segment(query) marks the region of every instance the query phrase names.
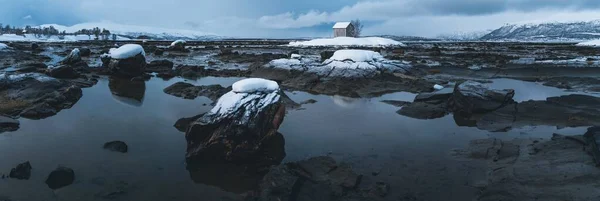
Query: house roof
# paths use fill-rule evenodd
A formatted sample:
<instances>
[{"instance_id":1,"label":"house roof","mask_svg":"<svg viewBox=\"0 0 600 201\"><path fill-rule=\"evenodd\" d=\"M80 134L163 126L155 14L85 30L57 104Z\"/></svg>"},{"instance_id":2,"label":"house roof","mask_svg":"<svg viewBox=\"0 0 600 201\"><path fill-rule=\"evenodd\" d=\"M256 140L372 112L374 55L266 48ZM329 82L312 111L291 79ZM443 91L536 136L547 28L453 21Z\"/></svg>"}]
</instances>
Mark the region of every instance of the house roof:
<instances>
[{"instance_id":1,"label":"house roof","mask_svg":"<svg viewBox=\"0 0 600 201\"><path fill-rule=\"evenodd\" d=\"M337 22L333 27L334 29L338 29L347 28L349 25L350 27L351 22Z\"/></svg>"}]
</instances>

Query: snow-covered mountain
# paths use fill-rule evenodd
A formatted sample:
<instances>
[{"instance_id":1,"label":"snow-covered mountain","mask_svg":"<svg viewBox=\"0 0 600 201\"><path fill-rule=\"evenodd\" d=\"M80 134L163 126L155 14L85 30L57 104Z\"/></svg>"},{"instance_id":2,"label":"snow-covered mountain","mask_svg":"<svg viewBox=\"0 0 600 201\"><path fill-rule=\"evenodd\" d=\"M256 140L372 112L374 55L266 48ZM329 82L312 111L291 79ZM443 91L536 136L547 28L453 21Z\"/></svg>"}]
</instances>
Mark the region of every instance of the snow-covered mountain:
<instances>
[{"instance_id":1,"label":"snow-covered mountain","mask_svg":"<svg viewBox=\"0 0 600 201\"><path fill-rule=\"evenodd\" d=\"M177 29L171 29L152 27L132 25L126 25L105 21L101 22L83 23L70 26L66 26L55 24L46 24L38 26L40 27L48 27L52 26L61 32L65 31L70 34L83 29L91 29L96 27L109 30L112 34L116 34L122 37L134 39L144 35L155 40L176 40L180 39L189 40L208 40L223 39L224 37L209 33L191 30Z\"/></svg>"},{"instance_id":2,"label":"snow-covered mountain","mask_svg":"<svg viewBox=\"0 0 600 201\"><path fill-rule=\"evenodd\" d=\"M493 31L481 37L482 40L586 40L600 38L600 20L593 20L595 21L581 22L572 22L562 23L558 22L535 24L524 24L520 25L516 24L508 24Z\"/></svg>"}]
</instances>

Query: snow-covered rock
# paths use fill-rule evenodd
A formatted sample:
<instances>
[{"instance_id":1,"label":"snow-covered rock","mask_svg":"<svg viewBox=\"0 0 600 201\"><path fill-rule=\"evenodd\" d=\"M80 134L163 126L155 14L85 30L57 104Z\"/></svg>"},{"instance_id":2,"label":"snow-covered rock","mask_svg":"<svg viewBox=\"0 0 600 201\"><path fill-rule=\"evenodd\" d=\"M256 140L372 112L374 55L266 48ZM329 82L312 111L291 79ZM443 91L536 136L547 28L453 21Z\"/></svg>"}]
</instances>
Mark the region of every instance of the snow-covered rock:
<instances>
[{"instance_id":1,"label":"snow-covered rock","mask_svg":"<svg viewBox=\"0 0 600 201\"><path fill-rule=\"evenodd\" d=\"M175 40L175 41L171 43L171 46L185 45L187 42L184 40Z\"/></svg>"},{"instance_id":2,"label":"snow-covered rock","mask_svg":"<svg viewBox=\"0 0 600 201\"><path fill-rule=\"evenodd\" d=\"M117 48L111 48L108 54L101 55L101 61L103 62L103 66L111 69L115 73L122 75L129 76L137 76L143 74L145 68L147 64L143 47L139 45L135 44L127 44Z\"/></svg>"},{"instance_id":3,"label":"snow-covered rock","mask_svg":"<svg viewBox=\"0 0 600 201\"><path fill-rule=\"evenodd\" d=\"M109 54L111 58L116 59L125 59L133 57L139 54L145 56L145 52L142 46L137 44L126 44L118 48L112 48L109 50Z\"/></svg>"},{"instance_id":4,"label":"snow-covered rock","mask_svg":"<svg viewBox=\"0 0 600 201\"><path fill-rule=\"evenodd\" d=\"M600 47L600 40L591 40L593 41L589 41L578 43L577 46L587 46Z\"/></svg>"},{"instance_id":5,"label":"snow-covered rock","mask_svg":"<svg viewBox=\"0 0 600 201\"><path fill-rule=\"evenodd\" d=\"M291 42L288 46L296 47L313 46L353 46L374 47L397 46L404 46L404 44L400 42L386 38L376 37L355 38L351 37L335 37L337 38L316 39L308 41L301 41Z\"/></svg>"},{"instance_id":6,"label":"snow-covered rock","mask_svg":"<svg viewBox=\"0 0 600 201\"><path fill-rule=\"evenodd\" d=\"M277 130L282 122L285 115L285 106L282 100L283 93L279 88L277 84L270 80L256 79L252 78L236 82L232 88L234 89L220 97L213 109L206 113L190 124L186 134L186 138L188 142L187 160L200 159L204 161L209 160L230 161L230 162L253 161L260 157L262 146L267 142L277 135Z\"/></svg>"},{"instance_id":7,"label":"snow-covered rock","mask_svg":"<svg viewBox=\"0 0 600 201\"><path fill-rule=\"evenodd\" d=\"M69 65L74 65L82 61L80 53L80 50L77 48L76 48L72 50L69 55L68 55L59 63Z\"/></svg>"},{"instance_id":8,"label":"snow-covered rock","mask_svg":"<svg viewBox=\"0 0 600 201\"><path fill-rule=\"evenodd\" d=\"M432 87L436 90L440 90L444 89L444 86L437 84L436 84Z\"/></svg>"},{"instance_id":9,"label":"snow-covered rock","mask_svg":"<svg viewBox=\"0 0 600 201\"><path fill-rule=\"evenodd\" d=\"M317 56L310 57L306 56L299 60L297 59L280 59L272 61L263 67L287 70L296 70L316 74L325 77L372 77L382 73L406 73L411 68L410 64L401 61L387 60L379 53L367 50L337 50L332 57L320 63L320 58Z\"/></svg>"},{"instance_id":10,"label":"snow-covered rock","mask_svg":"<svg viewBox=\"0 0 600 201\"><path fill-rule=\"evenodd\" d=\"M254 92L270 93L275 91L279 89L279 84L278 86L277 82L260 78L249 78L237 82L232 85L232 91L236 93L256 93Z\"/></svg>"},{"instance_id":11,"label":"snow-covered rock","mask_svg":"<svg viewBox=\"0 0 600 201\"><path fill-rule=\"evenodd\" d=\"M301 59L302 57L302 55L298 54L291 54L290 58L293 59Z\"/></svg>"},{"instance_id":12,"label":"snow-covered rock","mask_svg":"<svg viewBox=\"0 0 600 201\"><path fill-rule=\"evenodd\" d=\"M454 110L466 113L466 114L479 113L483 113L493 111L507 105L515 102L513 99L515 92L513 89L505 89L503 90L493 89L488 85L472 81L467 81L455 86L453 96L454 106Z\"/></svg>"}]
</instances>

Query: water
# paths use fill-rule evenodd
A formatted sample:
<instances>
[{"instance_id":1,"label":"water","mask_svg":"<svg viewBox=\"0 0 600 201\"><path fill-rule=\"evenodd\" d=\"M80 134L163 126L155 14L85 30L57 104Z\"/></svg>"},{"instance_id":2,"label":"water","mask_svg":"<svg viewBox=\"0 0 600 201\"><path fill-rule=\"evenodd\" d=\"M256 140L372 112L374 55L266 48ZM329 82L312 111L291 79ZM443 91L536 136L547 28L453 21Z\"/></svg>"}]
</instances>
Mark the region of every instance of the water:
<instances>
[{"instance_id":1,"label":"water","mask_svg":"<svg viewBox=\"0 0 600 201\"><path fill-rule=\"evenodd\" d=\"M154 78L143 85L131 85L102 77L96 86L84 90L83 97L73 108L61 111L58 115L42 120L31 120L21 119L21 128L15 132L0 134L1 173L8 174L9 170L21 162L30 161L33 167L32 178L26 181L8 179L0 180L0 198L8 197L14 200L104 200L108 197L117 200L239 200L241 196L225 190L229 184L207 185L204 178L191 178L185 167L185 154L186 142L183 134L172 126L179 118L192 116L211 110L210 100L203 96L191 101L164 94L162 90L181 79L165 81ZM486 174L479 166L454 160L450 155L453 149L466 147L470 140L493 137L506 139L519 138L547 138L556 132L566 134L583 134L584 128L557 129L549 126L528 127L503 133L492 133L474 128L457 126L451 115L435 120L416 120L396 114L399 108L380 102L384 100L412 101L416 95L404 92L388 94L378 98L360 99L337 96L315 95L298 91L287 91L288 95L297 102L315 98L318 103L303 105L303 109L289 111L279 131L285 136L287 157L284 162L301 160L313 156L330 155L340 161L349 163L360 173L366 175L365 182L382 181L389 183L393 188L387 200L396 200L400 197L413 196L423 200L444 200L448 198L459 200L470 200L478 190L466 185L481 179ZM548 96L561 95L566 92L532 83L510 80L494 80L493 86L517 87L517 100L544 99ZM76 180L73 185L52 192L44 183L47 175L59 165L63 165L75 169ZM225 78L207 77L196 80L184 80L195 85L220 84L225 87L243 78ZM129 145L129 152L125 154L106 151L102 147L103 143L120 139ZM128 97L117 96L112 93L135 94ZM375 170L379 176L371 175Z\"/></svg>"}]
</instances>

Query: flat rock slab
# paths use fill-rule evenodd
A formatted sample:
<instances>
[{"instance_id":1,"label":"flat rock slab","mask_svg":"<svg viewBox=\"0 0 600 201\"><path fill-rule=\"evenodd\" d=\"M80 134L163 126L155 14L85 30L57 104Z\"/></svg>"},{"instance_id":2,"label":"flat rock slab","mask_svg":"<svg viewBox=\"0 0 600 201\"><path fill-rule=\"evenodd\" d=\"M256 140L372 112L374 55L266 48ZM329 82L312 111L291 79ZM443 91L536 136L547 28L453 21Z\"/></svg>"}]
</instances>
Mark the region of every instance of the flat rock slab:
<instances>
[{"instance_id":1,"label":"flat rock slab","mask_svg":"<svg viewBox=\"0 0 600 201\"><path fill-rule=\"evenodd\" d=\"M433 104L421 102L415 102L405 106L400 109L397 113L401 115L417 119L435 119L440 118L445 116L449 113L447 109L446 104Z\"/></svg>"},{"instance_id":2,"label":"flat rock slab","mask_svg":"<svg viewBox=\"0 0 600 201\"><path fill-rule=\"evenodd\" d=\"M231 88L226 88L219 85L197 86L188 83L182 82L178 82L168 87L163 90L167 94L186 99L194 99L200 96L204 96L212 100L212 101L216 101L220 97L231 90Z\"/></svg>"}]
</instances>

